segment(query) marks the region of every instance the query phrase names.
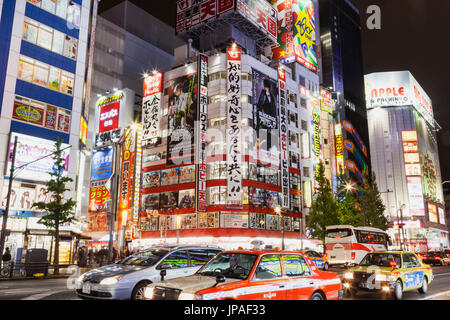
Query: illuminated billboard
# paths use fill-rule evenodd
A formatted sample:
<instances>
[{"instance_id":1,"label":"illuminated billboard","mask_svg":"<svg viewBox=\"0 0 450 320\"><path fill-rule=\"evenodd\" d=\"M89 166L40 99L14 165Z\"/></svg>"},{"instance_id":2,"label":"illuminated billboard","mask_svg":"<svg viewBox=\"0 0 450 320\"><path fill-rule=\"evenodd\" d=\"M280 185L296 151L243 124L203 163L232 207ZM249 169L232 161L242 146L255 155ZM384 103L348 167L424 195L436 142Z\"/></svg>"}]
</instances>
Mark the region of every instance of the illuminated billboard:
<instances>
[{"instance_id":1,"label":"illuminated billboard","mask_svg":"<svg viewBox=\"0 0 450 320\"><path fill-rule=\"evenodd\" d=\"M163 73L156 73L153 75L149 76L144 79L143 86L142 113L143 136L142 140L155 139L160 137L160 129L161 107L161 96L163 84Z\"/></svg>"},{"instance_id":2,"label":"illuminated billboard","mask_svg":"<svg viewBox=\"0 0 450 320\"><path fill-rule=\"evenodd\" d=\"M369 109L380 107L390 107L413 106L419 113L430 125L434 127L435 123L433 116L432 101L415 79L409 71L396 71L392 72L384 72L365 75L366 107Z\"/></svg>"},{"instance_id":3,"label":"illuminated billboard","mask_svg":"<svg viewBox=\"0 0 450 320\"><path fill-rule=\"evenodd\" d=\"M317 72L318 68L316 46L316 25L314 4L312 0L280 0L272 1L274 7L278 12L278 40L279 46L273 48L273 59L281 59L285 63L289 63L296 61L313 71Z\"/></svg>"}]
</instances>

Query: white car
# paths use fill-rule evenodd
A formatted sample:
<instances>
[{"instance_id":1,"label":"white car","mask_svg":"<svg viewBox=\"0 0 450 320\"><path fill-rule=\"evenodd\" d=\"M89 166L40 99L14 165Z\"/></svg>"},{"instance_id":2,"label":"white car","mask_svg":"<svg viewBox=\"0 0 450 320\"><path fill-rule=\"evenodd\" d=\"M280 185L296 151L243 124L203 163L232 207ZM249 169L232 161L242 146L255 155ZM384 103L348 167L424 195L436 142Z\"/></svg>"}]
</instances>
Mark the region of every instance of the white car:
<instances>
[{"instance_id":1,"label":"white car","mask_svg":"<svg viewBox=\"0 0 450 320\"><path fill-rule=\"evenodd\" d=\"M161 281L163 276L166 280L192 275L201 267L217 254L224 250L218 247L202 246L176 245L164 245L166 246L153 247L126 258L114 264L91 270L83 274L77 279L76 288L76 292L79 297L89 299L98 299L139 300L143 298L143 292L145 287L149 284Z\"/></svg>"}]
</instances>

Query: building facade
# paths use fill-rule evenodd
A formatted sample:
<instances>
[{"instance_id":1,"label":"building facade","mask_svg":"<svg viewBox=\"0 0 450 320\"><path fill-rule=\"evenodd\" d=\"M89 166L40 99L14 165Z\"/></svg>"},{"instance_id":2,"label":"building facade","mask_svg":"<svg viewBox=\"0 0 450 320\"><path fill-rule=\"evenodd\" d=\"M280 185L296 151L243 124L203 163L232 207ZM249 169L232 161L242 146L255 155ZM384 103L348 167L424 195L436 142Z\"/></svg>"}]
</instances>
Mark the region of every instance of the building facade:
<instances>
[{"instance_id":1,"label":"building facade","mask_svg":"<svg viewBox=\"0 0 450 320\"><path fill-rule=\"evenodd\" d=\"M52 153L56 139L60 138L65 148L66 162L66 174L74 180L66 197L76 198L79 172L78 164L86 143L86 130L89 119L87 104L89 100L88 87L89 44L92 28L92 16L96 15L96 1L86 0L28 1L0 1L1 18L0 23L2 43L0 51L1 60L0 83L0 119L1 123L0 142L4 157L0 161L0 169L3 175L0 181L2 188L2 206L5 207L11 162L9 156L12 151L15 139L17 136L16 169L12 186L9 225L11 231L6 245L12 249L14 259L21 260L25 249L30 248L45 248L49 250L52 246L52 238L45 227L37 223L42 214L31 207L34 202L50 200L51 195L45 193L45 183L49 178L48 172L52 170L51 158L39 159ZM70 262L75 226L63 226L62 231L62 239L60 251L61 262Z\"/></svg>"},{"instance_id":2,"label":"building facade","mask_svg":"<svg viewBox=\"0 0 450 320\"><path fill-rule=\"evenodd\" d=\"M448 247L448 232L436 134L440 128L433 115L432 101L409 71L405 71L374 73L365 76L366 88L366 94L369 122L370 144L371 148L374 152L372 158L372 165L386 208L386 214L390 219L392 226L389 230L391 236L398 247L400 241L411 249L424 251L430 248L437 248Z\"/></svg>"}]
</instances>

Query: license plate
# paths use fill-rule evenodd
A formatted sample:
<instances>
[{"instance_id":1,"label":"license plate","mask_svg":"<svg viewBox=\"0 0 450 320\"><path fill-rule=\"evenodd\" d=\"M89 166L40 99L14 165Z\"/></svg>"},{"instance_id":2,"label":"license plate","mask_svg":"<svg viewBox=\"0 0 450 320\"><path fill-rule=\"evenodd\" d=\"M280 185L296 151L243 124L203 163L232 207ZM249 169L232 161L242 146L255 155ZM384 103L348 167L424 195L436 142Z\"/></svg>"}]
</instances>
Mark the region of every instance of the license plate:
<instances>
[{"instance_id":1,"label":"license plate","mask_svg":"<svg viewBox=\"0 0 450 320\"><path fill-rule=\"evenodd\" d=\"M84 285L83 283L82 292L86 294L90 294L91 290L90 285L89 283L85 283Z\"/></svg>"}]
</instances>

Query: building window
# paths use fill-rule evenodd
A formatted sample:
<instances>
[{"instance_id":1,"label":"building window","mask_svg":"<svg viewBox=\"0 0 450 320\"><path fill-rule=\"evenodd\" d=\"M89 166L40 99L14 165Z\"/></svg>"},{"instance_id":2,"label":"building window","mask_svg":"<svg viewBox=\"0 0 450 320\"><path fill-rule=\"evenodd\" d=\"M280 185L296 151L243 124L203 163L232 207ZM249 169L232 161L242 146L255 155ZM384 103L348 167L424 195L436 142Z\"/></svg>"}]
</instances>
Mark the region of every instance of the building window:
<instances>
[{"instance_id":1,"label":"building window","mask_svg":"<svg viewBox=\"0 0 450 320\"><path fill-rule=\"evenodd\" d=\"M303 173L304 177L310 177L310 168L308 167L303 167Z\"/></svg>"},{"instance_id":2,"label":"building window","mask_svg":"<svg viewBox=\"0 0 450 320\"><path fill-rule=\"evenodd\" d=\"M81 8L80 5L68 0L28 0L28 2L49 12L56 15L79 28L80 25L80 12Z\"/></svg>"},{"instance_id":3,"label":"building window","mask_svg":"<svg viewBox=\"0 0 450 320\"><path fill-rule=\"evenodd\" d=\"M300 103L301 107L306 109L307 108L307 104L306 99L302 98L300 98Z\"/></svg>"},{"instance_id":4,"label":"building window","mask_svg":"<svg viewBox=\"0 0 450 320\"><path fill-rule=\"evenodd\" d=\"M23 33L23 40L30 42L46 49L65 56L66 57L72 59L76 59L77 51L77 47L78 41L74 38L40 23L26 17L25 19Z\"/></svg>"},{"instance_id":5,"label":"building window","mask_svg":"<svg viewBox=\"0 0 450 320\"><path fill-rule=\"evenodd\" d=\"M307 122L303 120L301 120L301 129L306 131L308 130L307 126Z\"/></svg>"},{"instance_id":6,"label":"building window","mask_svg":"<svg viewBox=\"0 0 450 320\"><path fill-rule=\"evenodd\" d=\"M61 81L61 91L70 95L73 95L74 75L65 71L62 72Z\"/></svg>"},{"instance_id":7,"label":"building window","mask_svg":"<svg viewBox=\"0 0 450 320\"><path fill-rule=\"evenodd\" d=\"M304 77L300 75L299 77L299 81L301 86L306 87L306 81L305 77Z\"/></svg>"},{"instance_id":8,"label":"building window","mask_svg":"<svg viewBox=\"0 0 450 320\"><path fill-rule=\"evenodd\" d=\"M45 86L47 86L48 82L49 70L49 65L45 64L35 61L34 67L33 78L33 82L40 85Z\"/></svg>"}]
</instances>

